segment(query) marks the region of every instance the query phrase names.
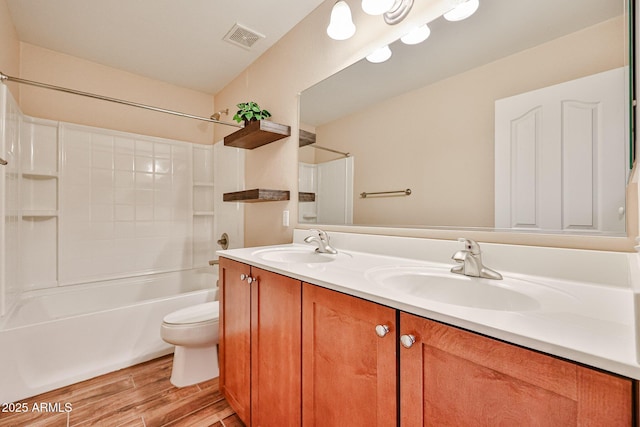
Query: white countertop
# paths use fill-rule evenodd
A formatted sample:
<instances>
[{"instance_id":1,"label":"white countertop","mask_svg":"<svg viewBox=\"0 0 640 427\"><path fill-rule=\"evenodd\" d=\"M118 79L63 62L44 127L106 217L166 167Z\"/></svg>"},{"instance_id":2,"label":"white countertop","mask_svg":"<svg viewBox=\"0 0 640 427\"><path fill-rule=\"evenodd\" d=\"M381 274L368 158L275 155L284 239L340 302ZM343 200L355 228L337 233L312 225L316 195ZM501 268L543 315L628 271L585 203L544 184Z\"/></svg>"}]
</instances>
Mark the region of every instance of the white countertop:
<instances>
[{"instance_id":1,"label":"white countertop","mask_svg":"<svg viewBox=\"0 0 640 427\"><path fill-rule=\"evenodd\" d=\"M637 356L636 335L635 294L630 282L633 269L627 265L626 271L620 272L621 267L637 254L536 248L542 255L528 262L539 262L548 256L556 260L539 269L545 273L552 272L563 266L570 269L574 263L585 265L579 273L587 276L575 281L570 273L560 274L561 278L528 274L512 269L496 268L505 264L499 257L501 253L509 253L522 262L522 254L530 255L531 248L514 246L481 244L485 265L499 270L508 281L516 284L524 294L533 295L538 302L537 307L520 311L495 310L454 305L409 295L377 282L371 272L413 267L428 267L449 275L454 261L444 262L461 245L457 242L399 238L386 251L403 253L401 257L351 250L364 242L353 243L354 237L345 235L331 241L339 253L329 262L316 263L286 262L265 259L261 253L293 249L312 252L314 248L309 245L297 243L292 244L218 251L218 255L310 283L362 298L431 319L632 378L640 380L640 367ZM429 261L414 258L431 250L445 253L446 257L431 257ZM375 238L365 237L366 244L379 243ZM601 256L606 264L596 265ZM591 274L588 268L593 268L599 275ZM614 278L607 279L608 269ZM297 232L293 241L301 239ZM480 281L488 279L469 278Z\"/></svg>"}]
</instances>

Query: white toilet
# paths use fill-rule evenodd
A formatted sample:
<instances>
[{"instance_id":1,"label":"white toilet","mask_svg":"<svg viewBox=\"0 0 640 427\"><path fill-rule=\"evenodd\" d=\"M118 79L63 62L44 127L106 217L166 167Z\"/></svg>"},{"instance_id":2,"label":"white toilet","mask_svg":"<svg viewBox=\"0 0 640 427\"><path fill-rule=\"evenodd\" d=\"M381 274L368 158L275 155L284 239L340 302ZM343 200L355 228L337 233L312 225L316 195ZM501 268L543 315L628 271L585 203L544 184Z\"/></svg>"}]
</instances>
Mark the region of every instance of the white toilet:
<instances>
[{"instance_id":1,"label":"white toilet","mask_svg":"<svg viewBox=\"0 0 640 427\"><path fill-rule=\"evenodd\" d=\"M170 382L177 387L183 387L211 379L219 376L219 370L217 346L219 339L219 301L214 301L181 309L166 315L161 326L161 338L168 343L175 345L174 358Z\"/></svg>"}]
</instances>

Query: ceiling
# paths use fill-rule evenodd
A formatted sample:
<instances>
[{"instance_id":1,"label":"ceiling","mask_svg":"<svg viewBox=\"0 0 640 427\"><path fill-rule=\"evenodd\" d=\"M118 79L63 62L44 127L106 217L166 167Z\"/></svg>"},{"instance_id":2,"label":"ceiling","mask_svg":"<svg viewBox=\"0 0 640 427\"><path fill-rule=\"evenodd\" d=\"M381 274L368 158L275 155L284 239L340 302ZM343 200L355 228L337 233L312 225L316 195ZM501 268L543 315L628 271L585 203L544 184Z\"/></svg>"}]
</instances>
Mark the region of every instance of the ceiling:
<instances>
[{"instance_id":1,"label":"ceiling","mask_svg":"<svg viewBox=\"0 0 640 427\"><path fill-rule=\"evenodd\" d=\"M6 0L21 41L151 78L214 95L325 0L289 0L267 1L251 0L235 1L213 0ZM265 36L247 49L222 40L236 23Z\"/></svg>"}]
</instances>

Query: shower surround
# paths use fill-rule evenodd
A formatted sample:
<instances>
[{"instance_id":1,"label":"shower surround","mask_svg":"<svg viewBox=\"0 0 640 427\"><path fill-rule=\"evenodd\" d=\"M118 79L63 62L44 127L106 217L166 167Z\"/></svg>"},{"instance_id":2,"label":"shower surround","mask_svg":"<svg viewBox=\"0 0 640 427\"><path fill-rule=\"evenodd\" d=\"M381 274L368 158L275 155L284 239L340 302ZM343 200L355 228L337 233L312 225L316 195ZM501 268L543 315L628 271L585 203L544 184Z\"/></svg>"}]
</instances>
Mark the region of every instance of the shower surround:
<instances>
[{"instance_id":1,"label":"shower surround","mask_svg":"<svg viewBox=\"0 0 640 427\"><path fill-rule=\"evenodd\" d=\"M80 317L73 307L85 306L90 299L122 301L105 309L97 308L93 313L114 312L117 308L135 306L149 310L145 301L177 298L174 302L159 304L153 318L214 295L208 292L216 286L215 274L194 276L193 272L203 268L213 270L207 262L215 256L217 236L225 232L230 236L231 246L239 247L243 241L243 212L240 203L222 203L222 193L243 189L244 160L242 151L221 145L203 145L27 117L22 114L4 85L0 85L0 155L10 163L0 168L0 213L4 220L0 226L0 348L13 348L0 357L0 371L13 365L17 359L31 360L33 371L23 364L21 370L25 379L49 363L19 354L29 349L20 342L35 339L43 330L60 335L83 327L85 309ZM130 337L108 343L120 353L103 360L98 357L83 362L80 372L70 359L68 368L64 366L65 357L57 358L55 387L113 369L118 359L117 368L157 356L160 346L132 347ZM127 308L126 315L148 324L145 330L118 326L124 311L96 330L94 334L112 337L132 331L138 336L146 334L160 341L159 327L136 316ZM42 351L42 357L51 352L62 354L56 345L67 348L70 353L86 353L94 343L87 334L58 340L46 340L47 351ZM36 310L31 317L23 307L37 307L47 311L44 317ZM0 387L0 397L6 398L10 384L2 383ZM206 292L199 297L180 297L200 290ZM44 304L34 304L37 300L48 301ZM108 330L111 324L118 332Z\"/></svg>"}]
</instances>

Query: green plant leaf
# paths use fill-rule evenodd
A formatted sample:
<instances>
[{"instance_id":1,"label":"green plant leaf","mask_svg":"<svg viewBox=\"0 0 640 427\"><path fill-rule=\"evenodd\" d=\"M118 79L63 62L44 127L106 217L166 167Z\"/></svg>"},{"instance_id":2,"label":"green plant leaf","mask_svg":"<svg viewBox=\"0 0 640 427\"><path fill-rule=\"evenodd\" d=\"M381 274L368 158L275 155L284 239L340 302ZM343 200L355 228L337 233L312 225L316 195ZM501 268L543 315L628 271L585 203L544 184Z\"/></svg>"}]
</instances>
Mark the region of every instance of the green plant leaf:
<instances>
[{"instance_id":1,"label":"green plant leaf","mask_svg":"<svg viewBox=\"0 0 640 427\"><path fill-rule=\"evenodd\" d=\"M265 118L271 117L271 113L266 110L261 110L258 104L254 102L245 102L237 104L237 106L239 109L234 116L233 119L238 122L245 120L249 121L267 119Z\"/></svg>"}]
</instances>

